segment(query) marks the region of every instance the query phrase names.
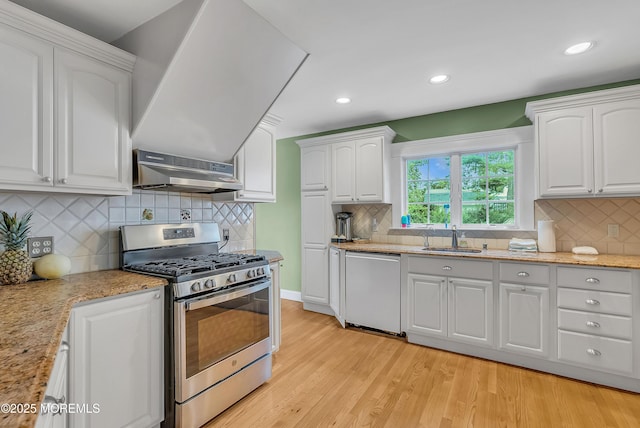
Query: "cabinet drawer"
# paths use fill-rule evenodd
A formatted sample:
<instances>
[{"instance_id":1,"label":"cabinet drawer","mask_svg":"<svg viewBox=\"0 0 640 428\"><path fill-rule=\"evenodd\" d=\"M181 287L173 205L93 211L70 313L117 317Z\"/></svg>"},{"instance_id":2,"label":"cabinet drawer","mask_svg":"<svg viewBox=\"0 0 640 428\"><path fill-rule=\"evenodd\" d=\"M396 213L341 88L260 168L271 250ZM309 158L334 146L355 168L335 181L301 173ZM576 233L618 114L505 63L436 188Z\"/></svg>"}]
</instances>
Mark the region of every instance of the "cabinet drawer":
<instances>
[{"instance_id":1,"label":"cabinet drawer","mask_svg":"<svg viewBox=\"0 0 640 428\"><path fill-rule=\"evenodd\" d=\"M624 294L595 291L564 288L558 288L557 295L557 299L558 307L593 312L631 316L632 300L630 295Z\"/></svg>"},{"instance_id":2,"label":"cabinet drawer","mask_svg":"<svg viewBox=\"0 0 640 428\"><path fill-rule=\"evenodd\" d=\"M631 318L619 316L562 309L558 309L558 328L566 330L576 331L590 334L599 335L631 340L632 336L632 325Z\"/></svg>"},{"instance_id":3,"label":"cabinet drawer","mask_svg":"<svg viewBox=\"0 0 640 428\"><path fill-rule=\"evenodd\" d=\"M500 281L532 284L549 285L549 267L545 265L541 265L517 263L500 263Z\"/></svg>"},{"instance_id":4,"label":"cabinet drawer","mask_svg":"<svg viewBox=\"0 0 640 428\"><path fill-rule=\"evenodd\" d=\"M410 256L408 262L408 268L409 272L435 275L491 280L493 277L493 263L485 261L463 260L446 257L420 257Z\"/></svg>"},{"instance_id":5,"label":"cabinet drawer","mask_svg":"<svg viewBox=\"0 0 640 428\"><path fill-rule=\"evenodd\" d=\"M582 268L562 267L557 268L557 283L559 287L568 287L607 291L627 293L630 293L632 288L632 273L629 271Z\"/></svg>"},{"instance_id":6,"label":"cabinet drawer","mask_svg":"<svg viewBox=\"0 0 640 428\"><path fill-rule=\"evenodd\" d=\"M602 337L578 333L569 332L560 330L558 333L558 359L562 361L587 365L591 367L606 371L620 372L631 374L633 370L632 345L630 341Z\"/></svg>"}]
</instances>

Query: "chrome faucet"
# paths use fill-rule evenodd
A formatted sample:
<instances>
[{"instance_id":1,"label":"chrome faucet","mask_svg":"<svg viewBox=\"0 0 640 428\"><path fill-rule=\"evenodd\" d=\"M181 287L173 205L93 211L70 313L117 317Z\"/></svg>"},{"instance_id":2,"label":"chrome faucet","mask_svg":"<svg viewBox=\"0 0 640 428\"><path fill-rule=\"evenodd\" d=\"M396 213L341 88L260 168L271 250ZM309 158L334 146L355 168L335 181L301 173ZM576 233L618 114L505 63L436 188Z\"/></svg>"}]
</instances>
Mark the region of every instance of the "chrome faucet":
<instances>
[{"instance_id":1,"label":"chrome faucet","mask_svg":"<svg viewBox=\"0 0 640 428\"><path fill-rule=\"evenodd\" d=\"M457 249L458 247L458 243L457 230L455 225L452 225L452 242L451 246L453 249Z\"/></svg>"},{"instance_id":2,"label":"chrome faucet","mask_svg":"<svg viewBox=\"0 0 640 428\"><path fill-rule=\"evenodd\" d=\"M434 226L431 224L427 224L425 229L424 236L424 249L428 249L430 247L429 242L429 230L434 230Z\"/></svg>"}]
</instances>

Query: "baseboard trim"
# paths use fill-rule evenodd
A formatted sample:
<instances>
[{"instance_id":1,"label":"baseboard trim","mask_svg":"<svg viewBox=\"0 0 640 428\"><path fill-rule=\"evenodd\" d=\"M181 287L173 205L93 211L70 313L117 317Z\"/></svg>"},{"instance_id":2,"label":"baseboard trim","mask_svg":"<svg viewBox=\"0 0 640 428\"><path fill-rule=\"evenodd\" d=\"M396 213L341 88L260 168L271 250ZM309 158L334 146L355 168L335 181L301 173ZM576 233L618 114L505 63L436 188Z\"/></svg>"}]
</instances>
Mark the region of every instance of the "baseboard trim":
<instances>
[{"instance_id":1,"label":"baseboard trim","mask_svg":"<svg viewBox=\"0 0 640 428\"><path fill-rule=\"evenodd\" d=\"M295 291L291 290L281 289L280 291L280 295L282 299L290 300L300 302L302 302L301 293L300 291Z\"/></svg>"}]
</instances>

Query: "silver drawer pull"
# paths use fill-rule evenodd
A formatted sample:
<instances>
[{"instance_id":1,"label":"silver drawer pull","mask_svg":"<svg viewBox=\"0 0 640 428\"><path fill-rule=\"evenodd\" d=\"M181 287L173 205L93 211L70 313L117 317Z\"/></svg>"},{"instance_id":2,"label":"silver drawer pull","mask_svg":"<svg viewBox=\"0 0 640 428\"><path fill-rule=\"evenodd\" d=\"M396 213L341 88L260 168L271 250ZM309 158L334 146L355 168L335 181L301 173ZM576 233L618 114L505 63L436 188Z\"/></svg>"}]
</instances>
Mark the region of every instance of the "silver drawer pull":
<instances>
[{"instance_id":1,"label":"silver drawer pull","mask_svg":"<svg viewBox=\"0 0 640 428\"><path fill-rule=\"evenodd\" d=\"M590 284L596 284L600 283L600 280L598 278L590 277L584 281Z\"/></svg>"},{"instance_id":2,"label":"silver drawer pull","mask_svg":"<svg viewBox=\"0 0 640 428\"><path fill-rule=\"evenodd\" d=\"M596 328L600 328L600 324L598 322L588 321L586 322L586 326Z\"/></svg>"},{"instance_id":3,"label":"silver drawer pull","mask_svg":"<svg viewBox=\"0 0 640 428\"><path fill-rule=\"evenodd\" d=\"M586 299L585 302L586 304L591 305L600 305L600 302L598 300L592 299Z\"/></svg>"},{"instance_id":4,"label":"silver drawer pull","mask_svg":"<svg viewBox=\"0 0 640 428\"><path fill-rule=\"evenodd\" d=\"M62 413L62 408L61 404L65 404L66 398L64 395L60 398L56 398L52 396L46 395L43 400L42 414L47 414L52 408L56 410L55 415Z\"/></svg>"},{"instance_id":5,"label":"silver drawer pull","mask_svg":"<svg viewBox=\"0 0 640 428\"><path fill-rule=\"evenodd\" d=\"M517 275L519 277L528 277L530 276L528 272L524 272L524 271L522 272L518 272Z\"/></svg>"},{"instance_id":6,"label":"silver drawer pull","mask_svg":"<svg viewBox=\"0 0 640 428\"><path fill-rule=\"evenodd\" d=\"M601 352L595 349L591 348L590 348L586 350L587 354L591 355L592 356L600 356L601 354Z\"/></svg>"},{"instance_id":7,"label":"silver drawer pull","mask_svg":"<svg viewBox=\"0 0 640 428\"><path fill-rule=\"evenodd\" d=\"M448 271L452 270L452 267L450 266L444 266L443 265L442 270Z\"/></svg>"}]
</instances>

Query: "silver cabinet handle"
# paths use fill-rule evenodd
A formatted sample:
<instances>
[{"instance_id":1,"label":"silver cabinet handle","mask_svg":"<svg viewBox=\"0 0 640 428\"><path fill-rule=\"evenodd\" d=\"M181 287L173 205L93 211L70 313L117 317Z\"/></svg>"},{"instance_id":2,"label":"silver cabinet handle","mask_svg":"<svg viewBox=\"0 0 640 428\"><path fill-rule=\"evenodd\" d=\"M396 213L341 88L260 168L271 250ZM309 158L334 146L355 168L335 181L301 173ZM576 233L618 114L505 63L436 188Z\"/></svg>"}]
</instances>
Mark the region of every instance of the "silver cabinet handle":
<instances>
[{"instance_id":1,"label":"silver cabinet handle","mask_svg":"<svg viewBox=\"0 0 640 428\"><path fill-rule=\"evenodd\" d=\"M517 275L519 277L528 277L531 275L527 272L521 271L523 272L518 272Z\"/></svg>"},{"instance_id":2,"label":"silver cabinet handle","mask_svg":"<svg viewBox=\"0 0 640 428\"><path fill-rule=\"evenodd\" d=\"M160 299L160 293L155 293L153 297L157 300L158 299Z\"/></svg>"},{"instance_id":3,"label":"silver cabinet handle","mask_svg":"<svg viewBox=\"0 0 640 428\"><path fill-rule=\"evenodd\" d=\"M527 290L525 286L522 286L521 289L521 291L526 292L524 291L528 291Z\"/></svg>"},{"instance_id":4,"label":"silver cabinet handle","mask_svg":"<svg viewBox=\"0 0 640 428\"><path fill-rule=\"evenodd\" d=\"M590 284L596 284L600 283L600 280L598 278L592 277L588 277L590 278L585 279L585 283L586 282Z\"/></svg>"},{"instance_id":5,"label":"silver cabinet handle","mask_svg":"<svg viewBox=\"0 0 640 428\"><path fill-rule=\"evenodd\" d=\"M449 271L453 270L452 269L452 267L450 266L444 266L443 265L442 270Z\"/></svg>"},{"instance_id":6,"label":"silver cabinet handle","mask_svg":"<svg viewBox=\"0 0 640 428\"><path fill-rule=\"evenodd\" d=\"M586 299L585 302L586 304L591 305L600 305L600 302L598 300L592 299Z\"/></svg>"},{"instance_id":7,"label":"silver cabinet handle","mask_svg":"<svg viewBox=\"0 0 640 428\"><path fill-rule=\"evenodd\" d=\"M67 184L68 182L67 178L62 178L64 179L60 179L59 182L59 183L63 184Z\"/></svg>"},{"instance_id":8,"label":"silver cabinet handle","mask_svg":"<svg viewBox=\"0 0 640 428\"><path fill-rule=\"evenodd\" d=\"M591 348L590 348L586 350L586 353L592 356L600 356L601 354L601 352L599 350Z\"/></svg>"},{"instance_id":9,"label":"silver cabinet handle","mask_svg":"<svg viewBox=\"0 0 640 428\"><path fill-rule=\"evenodd\" d=\"M588 194L589 193L592 193L594 191L591 189L587 189Z\"/></svg>"},{"instance_id":10,"label":"silver cabinet handle","mask_svg":"<svg viewBox=\"0 0 640 428\"><path fill-rule=\"evenodd\" d=\"M52 179L50 176L46 176L42 178L42 181L48 183L49 183L53 180Z\"/></svg>"},{"instance_id":11,"label":"silver cabinet handle","mask_svg":"<svg viewBox=\"0 0 640 428\"><path fill-rule=\"evenodd\" d=\"M63 352L69 351L70 347L68 342L64 341L63 340L60 347L60 351Z\"/></svg>"},{"instance_id":12,"label":"silver cabinet handle","mask_svg":"<svg viewBox=\"0 0 640 428\"><path fill-rule=\"evenodd\" d=\"M603 191L603 189L601 188L597 190L599 191L597 192L602 193Z\"/></svg>"},{"instance_id":13,"label":"silver cabinet handle","mask_svg":"<svg viewBox=\"0 0 640 428\"><path fill-rule=\"evenodd\" d=\"M586 322L586 326L596 328L600 328L600 324L598 322L588 321Z\"/></svg>"},{"instance_id":14,"label":"silver cabinet handle","mask_svg":"<svg viewBox=\"0 0 640 428\"><path fill-rule=\"evenodd\" d=\"M52 396L46 395L43 400L42 414L46 414L50 412L49 411L50 406L54 405L58 406L66 402L66 398L64 395L60 398L56 398ZM62 414L62 406L60 406L55 414Z\"/></svg>"}]
</instances>

